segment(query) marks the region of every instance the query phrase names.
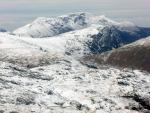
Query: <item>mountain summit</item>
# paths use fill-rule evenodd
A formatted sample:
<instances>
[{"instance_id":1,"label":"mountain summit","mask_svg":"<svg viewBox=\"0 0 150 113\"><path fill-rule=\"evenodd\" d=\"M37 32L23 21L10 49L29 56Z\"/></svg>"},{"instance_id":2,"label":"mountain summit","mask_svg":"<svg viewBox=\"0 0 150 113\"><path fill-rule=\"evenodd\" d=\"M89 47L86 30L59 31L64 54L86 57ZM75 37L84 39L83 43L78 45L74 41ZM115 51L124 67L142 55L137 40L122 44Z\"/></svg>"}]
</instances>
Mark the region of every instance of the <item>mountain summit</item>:
<instances>
[{"instance_id":1,"label":"mountain summit","mask_svg":"<svg viewBox=\"0 0 150 113\"><path fill-rule=\"evenodd\" d=\"M71 31L85 28L91 26L92 24L96 24L99 23L105 25L103 24L113 23L113 21L106 18L107 17L101 16L95 16L89 13L75 13L73 14L65 15L53 18L40 17L36 19L36 20L29 24L14 31L14 35L15 34L22 36L28 36L36 38L39 37L49 37L57 35L63 33Z\"/></svg>"},{"instance_id":2,"label":"mountain summit","mask_svg":"<svg viewBox=\"0 0 150 113\"><path fill-rule=\"evenodd\" d=\"M22 36L39 37L49 37L57 35L63 33L79 29L84 28L88 26L89 26L91 21L89 20L90 18L90 14L88 13L78 13L76 14L72 14L60 16L55 18L51 18L41 17L38 18L30 24L29 24L14 31L14 33Z\"/></svg>"}]
</instances>

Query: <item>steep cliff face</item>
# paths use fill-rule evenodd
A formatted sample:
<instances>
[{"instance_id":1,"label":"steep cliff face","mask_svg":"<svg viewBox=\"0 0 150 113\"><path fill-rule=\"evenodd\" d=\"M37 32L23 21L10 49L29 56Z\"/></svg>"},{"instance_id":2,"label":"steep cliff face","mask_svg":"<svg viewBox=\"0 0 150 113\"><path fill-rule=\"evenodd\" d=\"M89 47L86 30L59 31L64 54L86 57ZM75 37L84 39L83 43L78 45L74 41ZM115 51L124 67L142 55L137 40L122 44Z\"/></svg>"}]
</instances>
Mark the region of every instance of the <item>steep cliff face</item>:
<instances>
[{"instance_id":1,"label":"steep cliff face","mask_svg":"<svg viewBox=\"0 0 150 113\"><path fill-rule=\"evenodd\" d=\"M119 25L112 25L114 24L109 25L105 25L102 29L99 29L99 33L95 35L93 35L90 37L94 39L92 40L90 44L89 42L89 47L92 53L97 54L97 53L101 53L107 51L118 48L122 46L133 42L139 39L144 38L150 35L150 28L146 28L138 27L133 25L133 26L129 24L130 25L122 26L124 25L123 23Z\"/></svg>"}]
</instances>

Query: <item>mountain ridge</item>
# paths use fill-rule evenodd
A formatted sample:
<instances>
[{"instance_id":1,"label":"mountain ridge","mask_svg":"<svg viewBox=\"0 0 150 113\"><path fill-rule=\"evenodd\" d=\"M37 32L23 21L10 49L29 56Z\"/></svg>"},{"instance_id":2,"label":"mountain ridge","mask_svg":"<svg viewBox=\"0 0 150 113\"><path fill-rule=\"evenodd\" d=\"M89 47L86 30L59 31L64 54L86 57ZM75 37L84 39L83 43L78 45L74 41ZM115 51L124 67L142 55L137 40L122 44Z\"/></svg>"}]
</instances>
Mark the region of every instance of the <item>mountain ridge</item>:
<instances>
[{"instance_id":1,"label":"mountain ridge","mask_svg":"<svg viewBox=\"0 0 150 113\"><path fill-rule=\"evenodd\" d=\"M41 37L39 38L45 37L49 37L53 36L67 32L75 30L83 29L84 28L89 27L93 24L97 24L100 23L101 25L110 24L118 24L118 23L111 20L102 15L103 16L95 16L89 13L73 13L75 14L64 15L53 18L40 17L35 20L30 24L27 24L26 26L19 28L12 33L17 34L21 36L29 36L35 38Z\"/></svg>"}]
</instances>

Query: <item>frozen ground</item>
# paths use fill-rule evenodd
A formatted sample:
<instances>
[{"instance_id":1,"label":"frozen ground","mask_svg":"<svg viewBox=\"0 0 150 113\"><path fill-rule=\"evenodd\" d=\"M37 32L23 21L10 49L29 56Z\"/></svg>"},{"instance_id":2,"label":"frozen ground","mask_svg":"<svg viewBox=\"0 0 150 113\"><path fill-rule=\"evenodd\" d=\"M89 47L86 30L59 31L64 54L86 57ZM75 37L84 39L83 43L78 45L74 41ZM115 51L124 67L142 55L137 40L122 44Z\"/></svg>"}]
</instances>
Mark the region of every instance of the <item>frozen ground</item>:
<instances>
[{"instance_id":1,"label":"frozen ground","mask_svg":"<svg viewBox=\"0 0 150 113\"><path fill-rule=\"evenodd\" d=\"M149 112L149 106L150 78L149 80L150 74L138 71L139 70L121 70L110 67L100 66L94 68L90 68L81 64L77 61L71 60L68 58L63 60L47 66L42 66L34 68L29 69L8 63L0 62L0 109L2 111L5 113L144 113Z\"/></svg>"}]
</instances>

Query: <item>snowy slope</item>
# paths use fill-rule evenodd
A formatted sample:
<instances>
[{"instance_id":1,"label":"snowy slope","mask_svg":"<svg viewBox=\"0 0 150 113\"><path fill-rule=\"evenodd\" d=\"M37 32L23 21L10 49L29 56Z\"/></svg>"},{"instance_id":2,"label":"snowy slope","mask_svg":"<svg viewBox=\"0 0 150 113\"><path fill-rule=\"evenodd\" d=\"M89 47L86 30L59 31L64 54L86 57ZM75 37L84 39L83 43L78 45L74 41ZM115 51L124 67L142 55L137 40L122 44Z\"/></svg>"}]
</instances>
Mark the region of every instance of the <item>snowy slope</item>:
<instances>
[{"instance_id":1,"label":"snowy slope","mask_svg":"<svg viewBox=\"0 0 150 113\"><path fill-rule=\"evenodd\" d=\"M44 63L48 63L52 62L52 59L54 62L56 58L57 60L57 56L60 58L61 58L61 55L57 55L55 54L56 52L55 53L51 52L50 53L43 49L39 46L35 44L26 42L25 41L20 39L20 37L15 36L7 34L8 33L0 33L0 60L2 61L9 62L15 64L19 64L23 66L30 67L34 67L38 65L43 65Z\"/></svg>"},{"instance_id":2,"label":"snowy slope","mask_svg":"<svg viewBox=\"0 0 150 113\"><path fill-rule=\"evenodd\" d=\"M89 50L87 42L92 41L91 35L95 35L98 34L98 29L97 31L98 26L92 26L94 27L90 27L80 30L73 31L71 32L65 33L61 35L53 37L41 38L30 38L22 37L17 39L23 40L29 43L40 46L41 47L52 53L57 53L65 55L65 54L70 55L75 55L76 57L81 55L82 57L85 54L90 52L90 50Z\"/></svg>"},{"instance_id":3,"label":"snowy slope","mask_svg":"<svg viewBox=\"0 0 150 113\"><path fill-rule=\"evenodd\" d=\"M44 65L46 64L50 64L51 61L57 59L61 59L67 56L71 56L70 55L77 59L81 57L85 54L91 53L90 52L87 42L91 41L92 40L90 36L98 33L97 27L95 26L92 27L87 28L80 30L74 31L57 36L53 37L41 38L19 37L19 36L12 35L5 33L0 33L0 43L1 41L0 50L0 59L3 61L12 62L10 63L20 64L24 66L32 66L32 67L36 66L40 64Z\"/></svg>"}]
</instances>

